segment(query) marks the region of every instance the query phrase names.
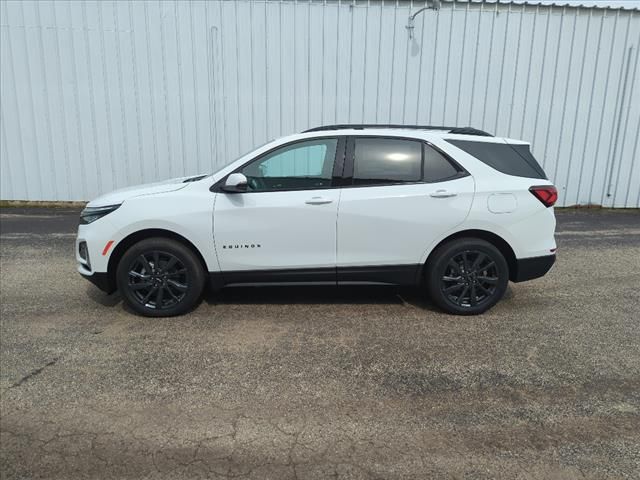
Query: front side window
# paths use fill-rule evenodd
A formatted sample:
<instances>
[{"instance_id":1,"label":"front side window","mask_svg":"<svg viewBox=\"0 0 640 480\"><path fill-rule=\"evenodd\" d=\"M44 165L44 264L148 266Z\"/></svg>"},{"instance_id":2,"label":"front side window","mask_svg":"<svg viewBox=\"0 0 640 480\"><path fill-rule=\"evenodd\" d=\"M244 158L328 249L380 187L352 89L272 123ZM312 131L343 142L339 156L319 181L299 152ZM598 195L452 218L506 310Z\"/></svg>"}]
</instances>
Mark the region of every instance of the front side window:
<instances>
[{"instance_id":1,"label":"front side window","mask_svg":"<svg viewBox=\"0 0 640 480\"><path fill-rule=\"evenodd\" d=\"M312 189L327 188L331 187L333 166L336 154L338 140L334 138L324 138L290 144L273 151L244 167L241 171L247 178L250 191L267 191Z\"/></svg>"},{"instance_id":2,"label":"front side window","mask_svg":"<svg viewBox=\"0 0 640 480\"><path fill-rule=\"evenodd\" d=\"M354 185L382 185L422 181L422 142L401 139L360 137L354 139L354 164L353 181Z\"/></svg>"}]
</instances>

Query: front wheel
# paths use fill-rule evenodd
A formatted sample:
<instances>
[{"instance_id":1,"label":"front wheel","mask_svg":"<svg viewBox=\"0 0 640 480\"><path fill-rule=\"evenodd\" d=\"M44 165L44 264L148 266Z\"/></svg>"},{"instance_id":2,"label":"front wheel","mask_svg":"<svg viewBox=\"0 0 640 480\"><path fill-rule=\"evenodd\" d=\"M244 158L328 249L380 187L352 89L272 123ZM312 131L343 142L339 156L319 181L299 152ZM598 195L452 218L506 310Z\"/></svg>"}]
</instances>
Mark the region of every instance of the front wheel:
<instances>
[{"instance_id":1,"label":"front wheel","mask_svg":"<svg viewBox=\"0 0 640 480\"><path fill-rule=\"evenodd\" d=\"M151 238L136 243L126 251L119 262L116 275L118 287L124 300L134 311L145 316L160 317L179 315L185 313L195 306L201 296L205 282L204 270L200 261L192 250L178 241L166 238Z\"/></svg>"},{"instance_id":2,"label":"front wheel","mask_svg":"<svg viewBox=\"0 0 640 480\"><path fill-rule=\"evenodd\" d=\"M433 302L443 310L451 314L464 315L471 315L483 313L497 303L505 293L508 284L509 276L508 264L500 251L492 244L484 240L471 238L461 238L441 246L433 253L427 265L426 279L428 291Z\"/></svg>"}]
</instances>

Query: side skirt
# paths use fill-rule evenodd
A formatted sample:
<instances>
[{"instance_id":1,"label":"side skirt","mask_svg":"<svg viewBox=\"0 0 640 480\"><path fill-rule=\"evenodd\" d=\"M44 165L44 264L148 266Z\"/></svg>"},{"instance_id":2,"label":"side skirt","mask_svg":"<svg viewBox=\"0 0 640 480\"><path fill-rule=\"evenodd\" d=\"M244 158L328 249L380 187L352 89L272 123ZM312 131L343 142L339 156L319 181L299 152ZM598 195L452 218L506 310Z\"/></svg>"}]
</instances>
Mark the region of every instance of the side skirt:
<instances>
[{"instance_id":1,"label":"side skirt","mask_svg":"<svg viewBox=\"0 0 640 480\"><path fill-rule=\"evenodd\" d=\"M397 285L402 286L415 285L419 282L421 265L392 265L326 268L304 269L286 269L210 272L210 281L212 288L216 289L233 286L304 285Z\"/></svg>"},{"instance_id":2,"label":"side skirt","mask_svg":"<svg viewBox=\"0 0 640 480\"><path fill-rule=\"evenodd\" d=\"M419 274L421 270L421 265L416 264L414 265L393 265L371 266L345 267L338 267L337 272L338 284L367 284L390 285L408 286L417 284L419 280Z\"/></svg>"}]
</instances>

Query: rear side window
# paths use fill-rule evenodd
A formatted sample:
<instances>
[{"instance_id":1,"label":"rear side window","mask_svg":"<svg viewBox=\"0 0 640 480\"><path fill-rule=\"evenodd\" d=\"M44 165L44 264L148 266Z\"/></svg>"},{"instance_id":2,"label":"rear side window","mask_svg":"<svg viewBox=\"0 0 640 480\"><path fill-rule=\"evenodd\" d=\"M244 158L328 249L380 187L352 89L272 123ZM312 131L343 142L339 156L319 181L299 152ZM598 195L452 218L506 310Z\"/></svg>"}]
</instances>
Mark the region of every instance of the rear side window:
<instances>
[{"instance_id":1,"label":"rear side window","mask_svg":"<svg viewBox=\"0 0 640 480\"><path fill-rule=\"evenodd\" d=\"M535 159L531 153L528 145L514 145L503 143L482 142L462 140L446 140L450 143L468 153L484 163L501 172L510 175L522 177L543 179L547 178L543 170Z\"/></svg>"},{"instance_id":2,"label":"rear side window","mask_svg":"<svg viewBox=\"0 0 640 480\"><path fill-rule=\"evenodd\" d=\"M456 167L442 154L433 148L427 145L424 145L424 182L437 182L449 179L458 175L461 171Z\"/></svg>"},{"instance_id":3,"label":"rear side window","mask_svg":"<svg viewBox=\"0 0 640 480\"><path fill-rule=\"evenodd\" d=\"M399 139L359 137L354 139L354 164L353 181L355 185L393 184L407 182L420 182L422 177L422 144L417 141Z\"/></svg>"}]
</instances>

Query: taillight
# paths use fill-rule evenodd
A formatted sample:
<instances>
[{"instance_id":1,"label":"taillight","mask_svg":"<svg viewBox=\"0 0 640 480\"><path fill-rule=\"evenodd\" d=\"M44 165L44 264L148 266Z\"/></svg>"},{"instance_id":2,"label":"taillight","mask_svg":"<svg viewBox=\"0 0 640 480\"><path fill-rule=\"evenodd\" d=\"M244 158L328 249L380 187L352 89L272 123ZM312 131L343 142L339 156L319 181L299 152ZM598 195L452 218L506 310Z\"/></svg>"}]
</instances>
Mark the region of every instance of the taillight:
<instances>
[{"instance_id":1,"label":"taillight","mask_svg":"<svg viewBox=\"0 0 640 480\"><path fill-rule=\"evenodd\" d=\"M556 187L551 185L546 185L544 186L533 186L529 188L530 192L547 207L553 206L556 202L558 198L558 195Z\"/></svg>"}]
</instances>

